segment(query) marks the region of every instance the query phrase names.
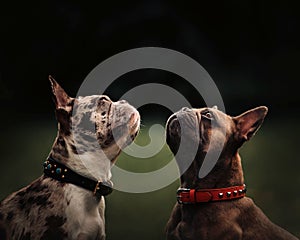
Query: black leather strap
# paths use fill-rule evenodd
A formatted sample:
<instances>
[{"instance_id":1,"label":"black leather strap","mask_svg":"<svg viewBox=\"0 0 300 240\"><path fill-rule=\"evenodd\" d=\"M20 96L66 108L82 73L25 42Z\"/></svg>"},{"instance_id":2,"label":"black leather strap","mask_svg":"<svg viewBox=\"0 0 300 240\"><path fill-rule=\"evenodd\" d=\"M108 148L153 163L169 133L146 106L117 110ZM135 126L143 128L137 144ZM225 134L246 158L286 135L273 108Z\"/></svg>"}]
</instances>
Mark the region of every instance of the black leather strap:
<instances>
[{"instance_id":1,"label":"black leather strap","mask_svg":"<svg viewBox=\"0 0 300 240\"><path fill-rule=\"evenodd\" d=\"M111 193L112 191L112 186L110 182L105 182L95 181L83 176L76 173L67 167L62 164L57 162L56 160L51 157L49 157L47 161L45 161L43 165L44 167L44 174L47 176L57 180L61 182L73 184L86 189L92 191L95 196L105 196Z\"/></svg>"}]
</instances>

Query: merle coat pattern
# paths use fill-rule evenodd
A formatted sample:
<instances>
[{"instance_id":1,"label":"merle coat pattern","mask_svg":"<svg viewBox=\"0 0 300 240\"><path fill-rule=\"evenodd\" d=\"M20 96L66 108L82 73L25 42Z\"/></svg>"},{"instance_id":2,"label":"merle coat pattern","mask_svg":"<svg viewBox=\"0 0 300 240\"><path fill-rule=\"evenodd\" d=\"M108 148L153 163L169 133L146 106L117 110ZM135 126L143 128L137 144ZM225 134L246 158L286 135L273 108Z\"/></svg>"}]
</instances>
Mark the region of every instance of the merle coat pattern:
<instances>
[{"instance_id":1,"label":"merle coat pattern","mask_svg":"<svg viewBox=\"0 0 300 240\"><path fill-rule=\"evenodd\" d=\"M56 110L56 115L58 122L58 133L49 155L77 173L95 180L110 181L111 174L110 170L122 148L130 144L137 134L139 128L140 118L138 112L125 101L113 102L105 95L97 95L74 98L69 97L53 78L49 77L51 84ZM60 182L43 175L28 186L10 195L0 203L0 239L16 240L21 239L39 240L54 239L86 239L101 240L105 239L105 227L104 212L105 206L104 197L95 197L92 192L74 185Z\"/></svg>"}]
</instances>

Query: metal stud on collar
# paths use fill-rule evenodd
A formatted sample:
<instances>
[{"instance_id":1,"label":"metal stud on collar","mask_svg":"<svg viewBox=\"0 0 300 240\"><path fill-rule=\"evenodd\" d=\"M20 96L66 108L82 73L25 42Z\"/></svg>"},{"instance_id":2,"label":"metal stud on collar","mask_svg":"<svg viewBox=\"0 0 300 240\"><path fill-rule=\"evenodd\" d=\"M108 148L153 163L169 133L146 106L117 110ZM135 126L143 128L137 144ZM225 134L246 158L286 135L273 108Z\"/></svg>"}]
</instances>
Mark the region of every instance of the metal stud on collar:
<instances>
[{"instance_id":1,"label":"metal stud on collar","mask_svg":"<svg viewBox=\"0 0 300 240\"><path fill-rule=\"evenodd\" d=\"M100 186L99 186L101 182L101 181L98 180L98 181L93 192L94 195L96 195L97 191L100 190Z\"/></svg>"},{"instance_id":2,"label":"metal stud on collar","mask_svg":"<svg viewBox=\"0 0 300 240\"><path fill-rule=\"evenodd\" d=\"M111 183L107 182L103 182L99 180L98 181L93 192L94 195L97 195L98 191L101 190L102 190L102 195L105 196L111 193L112 192L112 188Z\"/></svg>"},{"instance_id":3,"label":"metal stud on collar","mask_svg":"<svg viewBox=\"0 0 300 240\"><path fill-rule=\"evenodd\" d=\"M90 179L75 172L70 169L51 157L50 157L43 163L44 173L46 176L62 182L67 183L73 184L86 189L90 191L97 197L101 196L105 196L111 193L113 189L112 187L112 183L109 181L96 181L92 179Z\"/></svg>"},{"instance_id":4,"label":"metal stud on collar","mask_svg":"<svg viewBox=\"0 0 300 240\"><path fill-rule=\"evenodd\" d=\"M245 184L241 186L233 186L225 188L213 189L199 189L179 188L177 191L177 202L180 204L185 204L204 203L212 201L231 200L244 197L246 192L246 186Z\"/></svg>"},{"instance_id":5,"label":"metal stud on collar","mask_svg":"<svg viewBox=\"0 0 300 240\"><path fill-rule=\"evenodd\" d=\"M57 165L56 164L52 164L48 161L50 160L46 160L43 164L45 170L49 170L50 172L50 169L52 174L54 174L55 172L56 175L62 177L60 178L64 178L66 176L62 174L65 173L69 170L65 169L60 168L62 167L57 167Z\"/></svg>"}]
</instances>

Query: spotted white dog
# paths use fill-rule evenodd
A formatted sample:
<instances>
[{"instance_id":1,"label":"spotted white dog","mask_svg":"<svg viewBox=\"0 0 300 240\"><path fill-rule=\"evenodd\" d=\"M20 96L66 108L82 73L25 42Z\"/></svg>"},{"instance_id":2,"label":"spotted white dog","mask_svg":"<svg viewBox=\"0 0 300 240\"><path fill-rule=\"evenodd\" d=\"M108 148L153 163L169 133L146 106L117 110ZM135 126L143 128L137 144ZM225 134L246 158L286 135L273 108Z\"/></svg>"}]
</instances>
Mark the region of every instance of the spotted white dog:
<instances>
[{"instance_id":1,"label":"spotted white dog","mask_svg":"<svg viewBox=\"0 0 300 240\"><path fill-rule=\"evenodd\" d=\"M110 193L112 188L110 180L111 174L110 170L122 148L130 144L138 133L140 122L140 116L136 109L124 101L112 102L106 95L97 95L75 98L70 98L54 79L49 77L51 83L56 110L56 115L58 122L58 133L48 158L44 164L44 174L28 186L10 195L0 203L0 239L14 240L19 239L25 240L50 239L88 239L99 240L105 239L104 202L104 196Z\"/></svg>"}]
</instances>

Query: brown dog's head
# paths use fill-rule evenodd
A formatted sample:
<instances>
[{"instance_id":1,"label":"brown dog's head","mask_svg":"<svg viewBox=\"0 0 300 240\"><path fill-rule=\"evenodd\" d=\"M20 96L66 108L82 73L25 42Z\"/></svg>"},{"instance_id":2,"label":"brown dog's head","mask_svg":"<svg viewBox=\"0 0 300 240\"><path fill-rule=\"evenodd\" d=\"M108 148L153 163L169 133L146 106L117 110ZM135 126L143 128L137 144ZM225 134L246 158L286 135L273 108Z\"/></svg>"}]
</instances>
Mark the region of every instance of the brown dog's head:
<instances>
[{"instance_id":1,"label":"brown dog's head","mask_svg":"<svg viewBox=\"0 0 300 240\"><path fill-rule=\"evenodd\" d=\"M214 161L213 165L221 168L225 168L230 165L231 160L243 143L252 137L261 125L267 112L267 107L261 106L248 111L236 117L232 117L220 111L216 107L208 108L193 109L185 108L173 114L167 121L166 130L167 143L174 154L182 174L188 169L194 177L198 176L201 166L208 163L204 161ZM209 152L218 159L204 159ZM213 154L219 152L218 156Z\"/></svg>"}]
</instances>

